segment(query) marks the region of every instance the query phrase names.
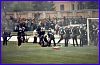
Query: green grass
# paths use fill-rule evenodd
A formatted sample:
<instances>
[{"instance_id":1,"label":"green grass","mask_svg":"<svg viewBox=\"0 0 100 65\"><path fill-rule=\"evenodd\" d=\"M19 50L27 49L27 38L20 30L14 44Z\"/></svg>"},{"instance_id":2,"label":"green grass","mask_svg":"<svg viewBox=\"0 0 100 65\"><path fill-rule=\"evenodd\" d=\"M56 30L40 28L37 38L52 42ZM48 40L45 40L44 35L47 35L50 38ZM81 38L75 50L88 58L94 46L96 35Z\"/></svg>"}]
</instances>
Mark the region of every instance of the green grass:
<instances>
[{"instance_id":1,"label":"green grass","mask_svg":"<svg viewBox=\"0 0 100 65\"><path fill-rule=\"evenodd\" d=\"M57 64L55 63L59 64L57 63L62 64L80 64L78 63L83 64L93 64L91 63L95 64L93 63L97 64L98 62L98 51L97 47L92 46L78 47L68 46L70 47L64 47L64 46L59 49L61 50L55 50L51 48L53 47L41 47L37 44L27 43L23 43L21 47L20 48L17 46L17 42L8 42L8 46L2 46L2 61L3 65L5 63L22 63L20 64L25 63L27 64L32 63L30 64L37 63L42 63L40 64L44 63L42 64L48 63L52 63Z\"/></svg>"}]
</instances>

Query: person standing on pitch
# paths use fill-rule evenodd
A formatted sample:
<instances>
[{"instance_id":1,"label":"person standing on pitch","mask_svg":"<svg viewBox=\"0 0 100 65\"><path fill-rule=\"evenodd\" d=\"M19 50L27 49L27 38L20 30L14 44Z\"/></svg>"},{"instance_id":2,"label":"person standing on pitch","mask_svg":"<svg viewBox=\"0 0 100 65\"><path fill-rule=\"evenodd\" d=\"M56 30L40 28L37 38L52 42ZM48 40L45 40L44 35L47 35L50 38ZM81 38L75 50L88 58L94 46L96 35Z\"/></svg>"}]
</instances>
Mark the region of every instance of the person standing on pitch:
<instances>
[{"instance_id":1,"label":"person standing on pitch","mask_svg":"<svg viewBox=\"0 0 100 65\"><path fill-rule=\"evenodd\" d=\"M72 34L73 34L72 38L73 40L73 46L75 47L74 39L76 42L77 47L78 45L77 38L78 32L77 27L75 27L72 29Z\"/></svg>"},{"instance_id":2,"label":"person standing on pitch","mask_svg":"<svg viewBox=\"0 0 100 65\"><path fill-rule=\"evenodd\" d=\"M40 39L39 43L43 48L44 46L44 41L45 29L43 28L41 28L41 30L39 34L39 39Z\"/></svg>"},{"instance_id":3,"label":"person standing on pitch","mask_svg":"<svg viewBox=\"0 0 100 65\"><path fill-rule=\"evenodd\" d=\"M19 37L17 37L18 41L18 46L20 46L23 41L22 37L23 39L22 34L22 29L19 25L17 36Z\"/></svg>"},{"instance_id":4,"label":"person standing on pitch","mask_svg":"<svg viewBox=\"0 0 100 65\"><path fill-rule=\"evenodd\" d=\"M48 45L50 48L51 44L52 39L55 47L56 46L55 39L53 31L52 32L50 28L48 34L49 40L49 44Z\"/></svg>"},{"instance_id":5,"label":"person standing on pitch","mask_svg":"<svg viewBox=\"0 0 100 65\"><path fill-rule=\"evenodd\" d=\"M44 45L46 48L49 44L47 37L47 34L45 34L44 37L43 41L44 39Z\"/></svg>"},{"instance_id":6,"label":"person standing on pitch","mask_svg":"<svg viewBox=\"0 0 100 65\"><path fill-rule=\"evenodd\" d=\"M5 30L3 33L3 45L6 45L7 47L7 40L8 32Z\"/></svg>"},{"instance_id":7,"label":"person standing on pitch","mask_svg":"<svg viewBox=\"0 0 100 65\"><path fill-rule=\"evenodd\" d=\"M23 41L22 41L24 44L25 40L25 27L22 27L22 33Z\"/></svg>"},{"instance_id":8,"label":"person standing on pitch","mask_svg":"<svg viewBox=\"0 0 100 65\"><path fill-rule=\"evenodd\" d=\"M85 30L83 26L79 28L81 29L79 30L80 34L80 47L83 47L83 45L85 42Z\"/></svg>"},{"instance_id":9,"label":"person standing on pitch","mask_svg":"<svg viewBox=\"0 0 100 65\"><path fill-rule=\"evenodd\" d=\"M65 47L68 47L68 42L70 38L70 31L69 27L66 27L65 30Z\"/></svg>"},{"instance_id":10,"label":"person standing on pitch","mask_svg":"<svg viewBox=\"0 0 100 65\"><path fill-rule=\"evenodd\" d=\"M64 37L65 31L63 27L61 27L59 31L60 36L61 36L59 41L57 42L60 43L60 41L64 39Z\"/></svg>"}]
</instances>

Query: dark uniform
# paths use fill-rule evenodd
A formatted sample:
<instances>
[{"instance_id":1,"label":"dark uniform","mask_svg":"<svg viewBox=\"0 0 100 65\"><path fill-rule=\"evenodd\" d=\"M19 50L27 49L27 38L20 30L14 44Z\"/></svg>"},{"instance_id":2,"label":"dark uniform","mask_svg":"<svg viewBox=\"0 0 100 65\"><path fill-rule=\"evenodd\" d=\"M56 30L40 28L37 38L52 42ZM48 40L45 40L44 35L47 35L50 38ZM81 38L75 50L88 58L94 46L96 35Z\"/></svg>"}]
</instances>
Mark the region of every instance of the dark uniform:
<instances>
[{"instance_id":1,"label":"dark uniform","mask_svg":"<svg viewBox=\"0 0 100 65\"><path fill-rule=\"evenodd\" d=\"M35 34L33 43L37 43L37 38L36 34Z\"/></svg>"},{"instance_id":2,"label":"dark uniform","mask_svg":"<svg viewBox=\"0 0 100 65\"><path fill-rule=\"evenodd\" d=\"M25 40L25 27L22 27L22 33L23 41L22 41L24 44Z\"/></svg>"},{"instance_id":3,"label":"dark uniform","mask_svg":"<svg viewBox=\"0 0 100 65\"><path fill-rule=\"evenodd\" d=\"M72 35L73 42L73 46L75 46L74 39L76 42L77 47L78 45L77 39L78 31L78 30L75 26L72 31L73 37Z\"/></svg>"},{"instance_id":4,"label":"dark uniform","mask_svg":"<svg viewBox=\"0 0 100 65\"><path fill-rule=\"evenodd\" d=\"M48 36L50 40L49 41L49 45L48 45L50 48L51 44L52 39L54 43L54 46L56 46L54 34L51 30L48 32Z\"/></svg>"},{"instance_id":5,"label":"dark uniform","mask_svg":"<svg viewBox=\"0 0 100 65\"><path fill-rule=\"evenodd\" d=\"M46 31L42 30L40 31L39 32L39 37L40 41L39 39L39 44L42 46L44 46L44 36L45 32Z\"/></svg>"},{"instance_id":6,"label":"dark uniform","mask_svg":"<svg viewBox=\"0 0 100 65\"><path fill-rule=\"evenodd\" d=\"M39 44L41 45L40 41L41 33L41 27L42 26L38 25L36 30L39 38Z\"/></svg>"},{"instance_id":7,"label":"dark uniform","mask_svg":"<svg viewBox=\"0 0 100 65\"><path fill-rule=\"evenodd\" d=\"M65 47L68 47L68 42L70 38L70 29L69 28L65 28Z\"/></svg>"},{"instance_id":8,"label":"dark uniform","mask_svg":"<svg viewBox=\"0 0 100 65\"><path fill-rule=\"evenodd\" d=\"M59 41L58 42L58 43L65 38L64 37L65 32L63 28L60 28L60 32L59 33L61 37Z\"/></svg>"},{"instance_id":9,"label":"dark uniform","mask_svg":"<svg viewBox=\"0 0 100 65\"><path fill-rule=\"evenodd\" d=\"M87 32L84 26L83 25L81 29L80 27L80 45L82 48L83 45L87 45Z\"/></svg>"},{"instance_id":10,"label":"dark uniform","mask_svg":"<svg viewBox=\"0 0 100 65\"><path fill-rule=\"evenodd\" d=\"M18 38L17 36L18 42L18 46L20 46L23 41L22 32L22 28L20 26L17 34Z\"/></svg>"},{"instance_id":11,"label":"dark uniform","mask_svg":"<svg viewBox=\"0 0 100 65\"><path fill-rule=\"evenodd\" d=\"M44 38L44 46L48 46L49 44L49 43L47 39L47 35L45 35Z\"/></svg>"},{"instance_id":12,"label":"dark uniform","mask_svg":"<svg viewBox=\"0 0 100 65\"><path fill-rule=\"evenodd\" d=\"M80 47L84 47L83 46L85 40L84 39L85 30L82 28L80 28Z\"/></svg>"},{"instance_id":13,"label":"dark uniform","mask_svg":"<svg viewBox=\"0 0 100 65\"><path fill-rule=\"evenodd\" d=\"M3 33L3 45L7 45L7 41L8 33L9 32L5 31Z\"/></svg>"}]
</instances>

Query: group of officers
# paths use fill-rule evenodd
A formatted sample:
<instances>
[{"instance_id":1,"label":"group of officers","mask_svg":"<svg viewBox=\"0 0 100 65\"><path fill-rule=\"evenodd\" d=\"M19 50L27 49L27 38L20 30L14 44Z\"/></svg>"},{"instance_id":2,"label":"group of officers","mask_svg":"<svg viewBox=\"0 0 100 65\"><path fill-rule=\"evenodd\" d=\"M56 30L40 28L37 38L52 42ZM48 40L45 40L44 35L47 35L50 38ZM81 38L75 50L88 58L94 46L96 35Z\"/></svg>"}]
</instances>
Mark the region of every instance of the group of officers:
<instances>
[{"instance_id":1,"label":"group of officers","mask_svg":"<svg viewBox=\"0 0 100 65\"><path fill-rule=\"evenodd\" d=\"M65 47L68 47L69 39L71 39L72 37L73 43L74 48L75 46L79 46L78 42L77 39L78 41L78 36L80 36L80 39L79 37L80 41L80 47L83 47L84 43L87 43L85 42L84 42L86 38L84 38L84 35L86 35L86 29L85 31L84 27L70 27L68 26L64 27L60 27L59 32L60 38L58 42L56 44L55 41L55 35L54 37L55 33L55 32L51 30L53 29L49 28L50 29L46 31L45 28L44 28L40 26L38 26L36 30L36 34L37 33L35 37L34 35L34 43L37 43L37 37L39 37L39 43L41 46L42 47L51 47L52 46L51 41L53 41L53 46L55 46L60 43L60 41L64 39L65 41ZM19 46L23 43L25 42L25 36L26 36L25 32L25 28L20 26L19 25L17 36L18 42L18 46Z\"/></svg>"},{"instance_id":2,"label":"group of officers","mask_svg":"<svg viewBox=\"0 0 100 65\"><path fill-rule=\"evenodd\" d=\"M69 39L71 39L72 37L73 43L74 48L75 46L79 46L80 43L80 48L81 47L83 47L84 43L88 43L86 41L85 35L86 37L86 29L83 27L75 26L77 27L72 27L66 26L68 27L61 27L59 31L60 36L60 40L56 43L60 43L61 40L65 39L65 47L68 47ZM78 41L76 40L80 39L80 42L78 45ZM75 43L76 43L76 44L75 45Z\"/></svg>"}]
</instances>

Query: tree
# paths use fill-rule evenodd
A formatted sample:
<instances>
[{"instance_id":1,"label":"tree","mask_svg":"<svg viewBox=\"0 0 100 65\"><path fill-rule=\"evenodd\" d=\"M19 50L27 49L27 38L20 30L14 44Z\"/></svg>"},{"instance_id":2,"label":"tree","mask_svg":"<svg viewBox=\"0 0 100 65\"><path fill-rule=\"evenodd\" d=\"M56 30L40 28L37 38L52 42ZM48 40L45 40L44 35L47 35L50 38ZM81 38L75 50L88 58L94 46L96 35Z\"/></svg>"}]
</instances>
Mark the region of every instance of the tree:
<instances>
[{"instance_id":1,"label":"tree","mask_svg":"<svg viewBox=\"0 0 100 65\"><path fill-rule=\"evenodd\" d=\"M93 1L95 2L88 1L90 2L78 2L78 8L79 10L86 9L98 9L98 1Z\"/></svg>"},{"instance_id":2,"label":"tree","mask_svg":"<svg viewBox=\"0 0 100 65\"><path fill-rule=\"evenodd\" d=\"M31 4L28 2L29 3L25 2L17 2L19 3L15 3L12 8L12 11L31 11L32 9L32 4Z\"/></svg>"},{"instance_id":3,"label":"tree","mask_svg":"<svg viewBox=\"0 0 100 65\"><path fill-rule=\"evenodd\" d=\"M32 2L34 12L35 11L54 11L55 9L53 2Z\"/></svg>"},{"instance_id":4,"label":"tree","mask_svg":"<svg viewBox=\"0 0 100 65\"><path fill-rule=\"evenodd\" d=\"M85 6L86 4L86 9L98 9L98 1L94 1L96 2L86 2L86 3Z\"/></svg>"},{"instance_id":5,"label":"tree","mask_svg":"<svg viewBox=\"0 0 100 65\"><path fill-rule=\"evenodd\" d=\"M20 11L54 11L55 9L53 2L46 2L42 1L44 2L3 2L3 4L1 4L6 6L6 11L15 11L13 12Z\"/></svg>"}]
</instances>

